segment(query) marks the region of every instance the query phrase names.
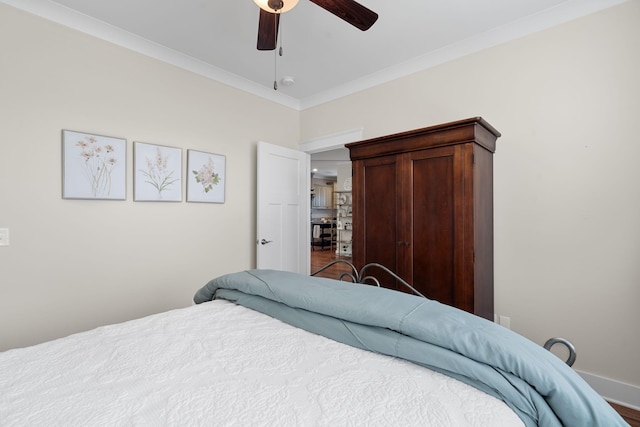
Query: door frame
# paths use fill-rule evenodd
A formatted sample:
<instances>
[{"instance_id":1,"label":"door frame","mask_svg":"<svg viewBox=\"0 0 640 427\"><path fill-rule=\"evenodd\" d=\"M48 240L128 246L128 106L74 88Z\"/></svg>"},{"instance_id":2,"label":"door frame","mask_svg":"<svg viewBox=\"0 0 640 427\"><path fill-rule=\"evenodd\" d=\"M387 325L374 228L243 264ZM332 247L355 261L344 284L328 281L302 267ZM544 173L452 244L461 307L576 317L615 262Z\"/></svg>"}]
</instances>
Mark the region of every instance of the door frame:
<instances>
[{"instance_id":1,"label":"door frame","mask_svg":"<svg viewBox=\"0 0 640 427\"><path fill-rule=\"evenodd\" d=\"M313 154L345 147L345 144L360 141L363 139L363 132L364 128L360 127L322 136L308 140L299 143L298 149L310 155ZM310 243L307 247L307 257L310 261L311 253L311 247ZM308 183L307 194L310 194L311 188L311 183L309 178ZM311 218L307 218L307 222L309 222Z\"/></svg>"}]
</instances>

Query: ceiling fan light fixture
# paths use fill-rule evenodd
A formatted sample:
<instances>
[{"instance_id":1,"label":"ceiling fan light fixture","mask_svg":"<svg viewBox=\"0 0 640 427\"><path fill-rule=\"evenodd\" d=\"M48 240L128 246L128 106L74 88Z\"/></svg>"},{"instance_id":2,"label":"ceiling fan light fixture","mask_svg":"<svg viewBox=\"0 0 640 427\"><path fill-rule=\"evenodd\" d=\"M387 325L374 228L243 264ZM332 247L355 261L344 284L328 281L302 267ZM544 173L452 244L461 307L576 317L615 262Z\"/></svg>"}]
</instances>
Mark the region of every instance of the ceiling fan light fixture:
<instances>
[{"instance_id":1,"label":"ceiling fan light fixture","mask_svg":"<svg viewBox=\"0 0 640 427\"><path fill-rule=\"evenodd\" d=\"M292 9L297 5L299 0L253 0L255 4L265 11L271 13L283 13L288 11Z\"/></svg>"}]
</instances>

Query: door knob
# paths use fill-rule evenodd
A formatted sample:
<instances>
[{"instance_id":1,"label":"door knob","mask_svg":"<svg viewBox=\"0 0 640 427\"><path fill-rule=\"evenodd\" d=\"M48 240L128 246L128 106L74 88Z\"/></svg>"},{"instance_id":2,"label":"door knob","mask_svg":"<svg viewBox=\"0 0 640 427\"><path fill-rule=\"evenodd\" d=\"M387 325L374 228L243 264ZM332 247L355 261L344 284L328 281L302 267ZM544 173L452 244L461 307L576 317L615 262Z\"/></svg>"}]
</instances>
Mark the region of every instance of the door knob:
<instances>
[{"instance_id":1,"label":"door knob","mask_svg":"<svg viewBox=\"0 0 640 427\"><path fill-rule=\"evenodd\" d=\"M273 242L270 240L265 240L264 238L259 242L263 245Z\"/></svg>"}]
</instances>

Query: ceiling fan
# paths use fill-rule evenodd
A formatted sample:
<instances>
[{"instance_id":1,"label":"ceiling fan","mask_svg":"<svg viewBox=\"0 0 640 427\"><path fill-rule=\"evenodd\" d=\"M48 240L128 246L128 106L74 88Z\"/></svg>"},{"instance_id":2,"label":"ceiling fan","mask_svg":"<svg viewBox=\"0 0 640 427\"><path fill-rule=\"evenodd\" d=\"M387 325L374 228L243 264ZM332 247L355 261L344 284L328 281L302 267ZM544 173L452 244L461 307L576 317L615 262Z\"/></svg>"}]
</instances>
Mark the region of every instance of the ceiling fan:
<instances>
[{"instance_id":1,"label":"ceiling fan","mask_svg":"<svg viewBox=\"0 0 640 427\"><path fill-rule=\"evenodd\" d=\"M272 50L276 49L280 14L292 9L298 2L298 0L253 0L260 8L260 12L257 45L257 50ZM367 30L375 23L379 15L353 0L309 0L312 2L350 24L363 31Z\"/></svg>"}]
</instances>

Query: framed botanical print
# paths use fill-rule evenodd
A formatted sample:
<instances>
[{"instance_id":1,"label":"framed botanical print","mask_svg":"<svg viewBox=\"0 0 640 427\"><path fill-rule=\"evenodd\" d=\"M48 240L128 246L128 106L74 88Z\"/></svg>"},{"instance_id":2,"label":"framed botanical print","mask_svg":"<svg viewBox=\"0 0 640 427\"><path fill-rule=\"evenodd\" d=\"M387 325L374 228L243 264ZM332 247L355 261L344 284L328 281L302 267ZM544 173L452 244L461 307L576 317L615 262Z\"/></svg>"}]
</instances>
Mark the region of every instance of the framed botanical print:
<instances>
[{"instance_id":1,"label":"framed botanical print","mask_svg":"<svg viewBox=\"0 0 640 427\"><path fill-rule=\"evenodd\" d=\"M182 201L182 149L178 148L140 142L134 142L134 201Z\"/></svg>"},{"instance_id":2,"label":"framed botanical print","mask_svg":"<svg viewBox=\"0 0 640 427\"><path fill-rule=\"evenodd\" d=\"M198 202L221 203L225 203L226 167L226 157L222 155L193 150L188 150L187 157L187 202Z\"/></svg>"},{"instance_id":3,"label":"framed botanical print","mask_svg":"<svg viewBox=\"0 0 640 427\"><path fill-rule=\"evenodd\" d=\"M126 139L93 134L68 130L62 130L62 198L70 199L126 200Z\"/></svg>"}]
</instances>

